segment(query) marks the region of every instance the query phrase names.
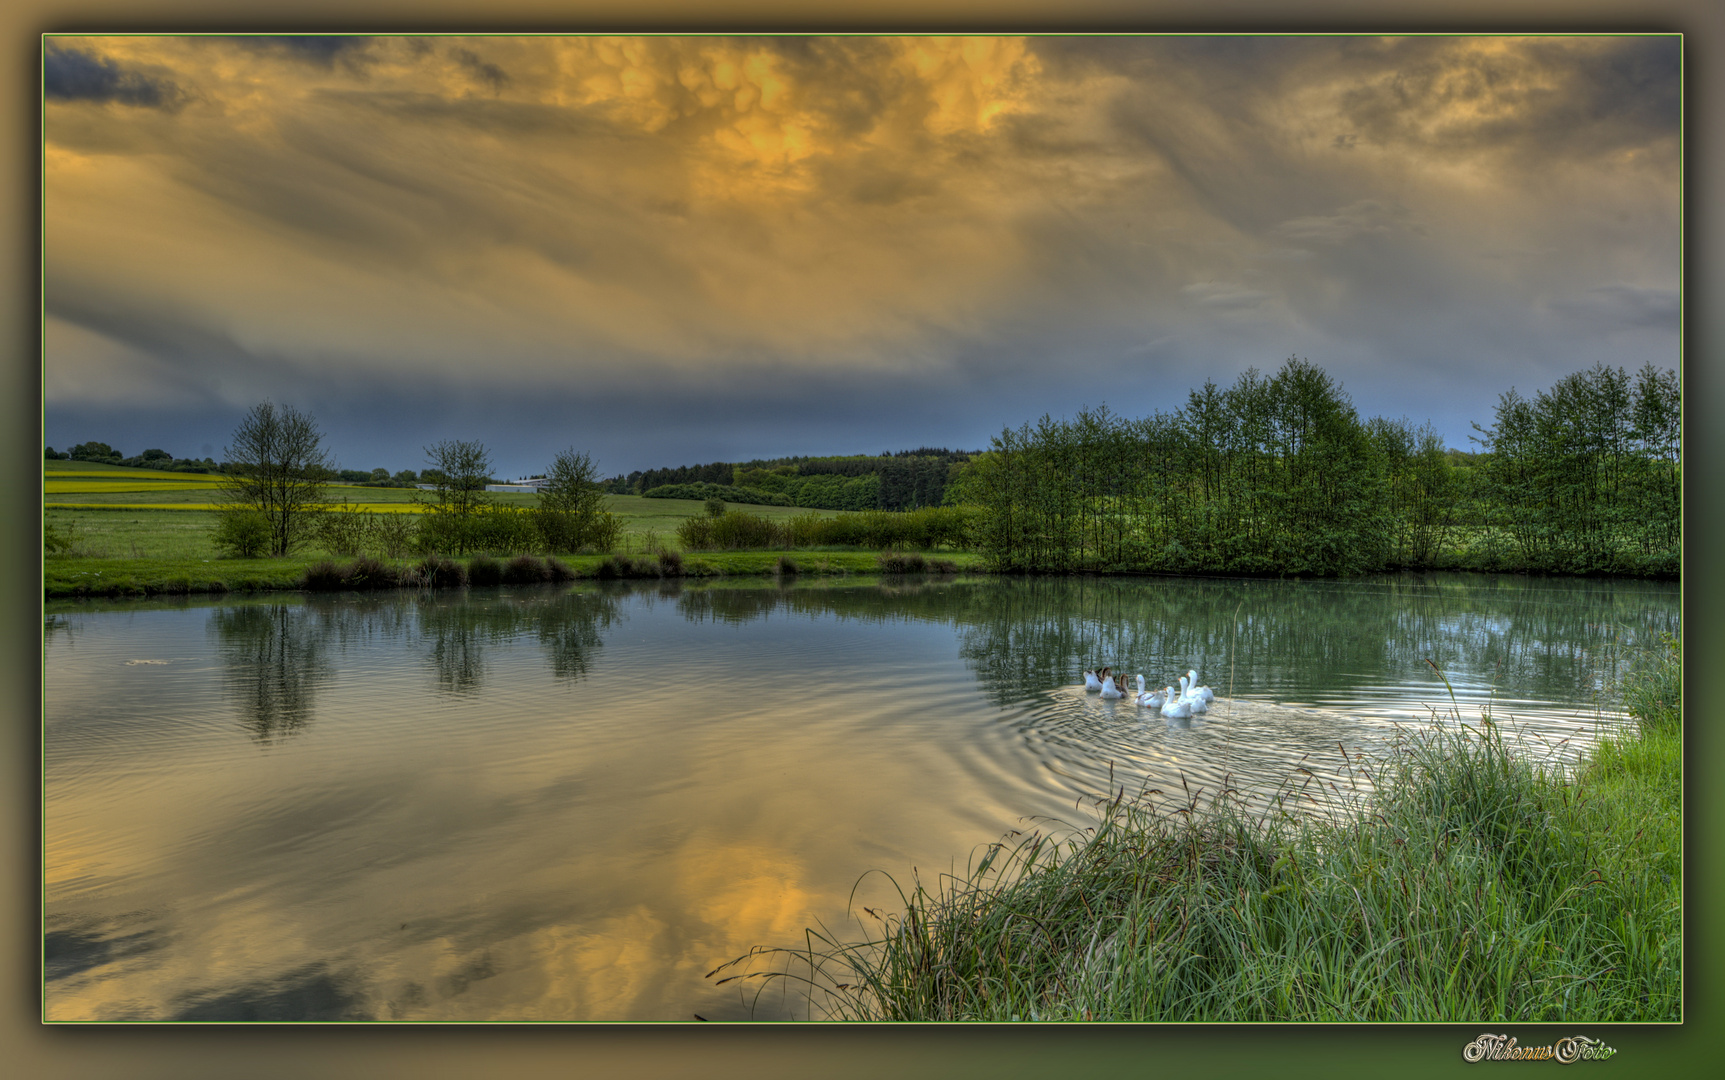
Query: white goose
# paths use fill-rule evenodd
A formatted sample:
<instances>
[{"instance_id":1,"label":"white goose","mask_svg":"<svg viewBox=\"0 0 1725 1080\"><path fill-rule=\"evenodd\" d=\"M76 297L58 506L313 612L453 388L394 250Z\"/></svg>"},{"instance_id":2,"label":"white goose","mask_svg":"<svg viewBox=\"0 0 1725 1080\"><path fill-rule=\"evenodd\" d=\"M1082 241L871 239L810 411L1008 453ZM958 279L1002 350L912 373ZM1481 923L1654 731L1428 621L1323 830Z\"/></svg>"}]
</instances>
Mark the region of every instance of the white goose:
<instances>
[{"instance_id":1,"label":"white goose","mask_svg":"<svg viewBox=\"0 0 1725 1080\"><path fill-rule=\"evenodd\" d=\"M1145 691L1145 680L1143 674L1136 675L1138 694L1136 699L1139 706L1160 709L1166 702L1166 695L1161 691L1149 692Z\"/></svg>"},{"instance_id":2,"label":"white goose","mask_svg":"<svg viewBox=\"0 0 1725 1080\"><path fill-rule=\"evenodd\" d=\"M1188 696L1201 697L1206 704L1214 701L1214 694L1208 686L1198 686L1196 670L1189 670L1188 675L1189 683Z\"/></svg>"},{"instance_id":3,"label":"white goose","mask_svg":"<svg viewBox=\"0 0 1725 1080\"><path fill-rule=\"evenodd\" d=\"M1087 669L1083 673L1086 692L1092 692L1102 690L1102 684L1097 671Z\"/></svg>"},{"instance_id":4,"label":"white goose","mask_svg":"<svg viewBox=\"0 0 1725 1080\"><path fill-rule=\"evenodd\" d=\"M1104 678L1101 693L1101 698L1110 700L1122 698L1126 696L1118 681L1118 677L1110 676Z\"/></svg>"},{"instance_id":5,"label":"white goose","mask_svg":"<svg viewBox=\"0 0 1725 1080\"><path fill-rule=\"evenodd\" d=\"M1208 703L1204 698L1193 691L1188 677L1180 678L1180 700L1190 706L1193 715L1207 713Z\"/></svg>"},{"instance_id":6,"label":"white goose","mask_svg":"<svg viewBox=\"0 0 1725 1080\"><path fill-rule=\"evenodd\" d=\"M1193 709L1191 703L1176 697L1174 687L1165 687L1166 701L1161 710L1161 715L1168 719L1189 719L1193 714Z\"/></svg>"}]
</instances>

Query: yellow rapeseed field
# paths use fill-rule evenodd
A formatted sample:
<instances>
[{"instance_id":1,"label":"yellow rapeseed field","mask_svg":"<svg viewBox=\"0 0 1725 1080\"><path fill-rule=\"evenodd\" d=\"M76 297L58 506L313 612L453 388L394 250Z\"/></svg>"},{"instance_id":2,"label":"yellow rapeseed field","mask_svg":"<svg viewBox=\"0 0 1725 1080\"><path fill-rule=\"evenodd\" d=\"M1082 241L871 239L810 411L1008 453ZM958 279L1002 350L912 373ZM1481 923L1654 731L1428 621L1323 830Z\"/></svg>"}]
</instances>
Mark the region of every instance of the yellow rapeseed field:
<instances>
[{"instance_id":1,"label":"yellow rapeseed field","mask_svg":"<svg viewBox=\"0 0 1725 1080\"><path fill-rule=\"evenodd\" d=\"M59 474L53 479L44 479L44 494L112 493L123 492L147 492L182 490L209 490L217 485L207 482L186 481L181 479L169 480L132 479L120 480L109 479L97 480L65 480L61 478L66 474Z\"/></svg>"},{"instance_id":2,"label":"yellow rapeseed field","mask_svg":"<svg viewBox=\"0 0 1725 1080\"><path fill-rule=\"evenodd\" d=\"M130 469L124 470L110 469L106 470L56 470L51 473L44 471L44 481L72 478L92 478L96 477L122 481L139 480L171 480L208 486L220 484L222 477L212 474L201 474L156 470Z\"/></svg>"},{"instance_id":3,"label":"yellow rapeseed field","mask_svg":"<svg viewBox=\"0 0 1725 1080\"><path fill-rule=\"evenodd\" d=\"M164 502L131 504L114 502L102 503L83 503L55 502L45 505L46 509L67 510L113 510L120 509L143 510L179 510L216 511L222 507L218 503L184 503ZM416 513L424 509L418 503L350 503L344 506L330 505L320 508L328 510L358 510L385 513Z\"/></svg>"}]
</instances>

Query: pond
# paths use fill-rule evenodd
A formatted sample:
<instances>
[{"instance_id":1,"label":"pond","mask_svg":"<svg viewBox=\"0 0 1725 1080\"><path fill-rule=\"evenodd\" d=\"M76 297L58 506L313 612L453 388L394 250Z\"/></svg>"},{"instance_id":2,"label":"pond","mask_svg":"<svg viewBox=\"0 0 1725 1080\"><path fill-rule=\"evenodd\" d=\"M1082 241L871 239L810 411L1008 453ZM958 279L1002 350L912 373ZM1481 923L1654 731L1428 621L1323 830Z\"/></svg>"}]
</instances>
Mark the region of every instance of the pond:
<instances>
[{"instance_id":1,"label":"pond","mask_svg":"<svg viewBox=\"0 0 1725 1080\"><path fill-rule=\"evenodd\" d=\"M851 937L860 905L896 907L894 888L956 870L1008 830L1088 824L1085 800L1111 790L1275 792L1306 768L1337 789L1356 790L1350 763L1434 714L1475 722L1485 707L1540 753L1572 758L1625 720L1613 688L1627 659L1680 627L1679 586L1638 581L1404 574L1344 582L1205 579L855 579L657 584L47 605L44 626L45 1017L51 1020L671 1020L803 1018L809 1006L782 981L754 1001L703 976L756 945L799 946L812 926ZM1186 725L1083 690L1080 671L1103 663L1163 686L1194 667L1219 700Z\"/></svg>"}]
</instances>

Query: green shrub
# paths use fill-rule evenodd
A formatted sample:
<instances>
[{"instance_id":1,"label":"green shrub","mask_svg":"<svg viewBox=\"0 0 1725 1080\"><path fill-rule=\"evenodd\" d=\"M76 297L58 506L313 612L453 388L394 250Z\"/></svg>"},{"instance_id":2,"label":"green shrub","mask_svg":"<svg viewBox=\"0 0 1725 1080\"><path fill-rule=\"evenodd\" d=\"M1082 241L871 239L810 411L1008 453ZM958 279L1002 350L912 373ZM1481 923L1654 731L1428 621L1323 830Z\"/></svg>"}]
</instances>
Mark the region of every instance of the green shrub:
<instances>
[{"instance_id":1,"label":"green shrub","mask_svg":"<svg viewBox=\"0 0 1725 1080\"><path fill-rule=\"evenodd\" d=\"M799 572L799 568L796 562L788 555L781 555L777 561L776 565L776 569L779 574L785 576L794 576Z\"/></svg>"},{"instance_id":2,"label":"green shrub","mask_svg":"<svg viewBox=\"0 0 1725 1080\"><path fill-rule=\"evenodd\" d=\"M272 532L268 519L260 512L248 509L228 508L220 512L212 533L212 541L219 552L228 557L255 558L269 550L272 540Z\"/></svg>"},{"instance_id":3,"label":"green shrub","mask_svg":"<svg viewBox=\"0 0 1725 1080\"><path fill-rule=\"evenodd\" d=\"M516 507L499 504L489 504L477 513L470 515L469 529L470 549L502 553L525 553L538 546L540 534L532 512Z\"/></svg>"},{"instance_id":4,"label":"green shrub","mask_svg":"<svg viewBox=\"0 0 1725 1080\"><path fill-rule=\"evenodd\" d=\"M724 499L716 497L710 497L705 500L704 506L706 514L710 517L721 517L726 511L726 503Z\"/></svg>"},{"instance_id":5,"label":"green shrub","mask_svg":"<svg viewBox=\"0 0 1725 1080\"><path fill-rule=\"evenodd\" d=\"M599 552L607 552L613 550L621 540L624 529L623 517L610 512L603 512L595 516L584 539L583 547Z\"/></svg>"},{"instance_id":6,"label":"green shrub","mask_svg":"<svg viewBox=\"0 0 1725 1080\"><path fill-rule=\"evenodd\" d=\"M574 580L577 576L576 572L569 566L554 556L548 556L545 560L546 569L548 580L559 583Z\"/></svg>"},{"instance_id":7,"label":"green shrub","mask_svg":"<svg viewBox=\"0 0 1725 1080\"><path fill-rule=\"evenodd\" d=\"M341 506L320 511L311 516L309 531L312 541L331 553L344 556L356 556L369 545L373 531L373 520L377 515L360 510L344 501Z\"/></svg>"},{"instance_id":8,"label":"green shrub","mask_svg":"<svg viewBox=\"0 0 1725 1080\"><path fill-rule=\"evenodd\" d=\"M378 549L386 556L393 559L401 558L414 549L415 545L419 516L411 513L388 512L375 514L370 524L371 539Z\"/></svg>"},{"instance_id":9,"label":"green shrub","mask_svg":"<svg viewBox=\"0 0 1725 1080\"><path fill-rule=\"evenodd\" d=\"M690 517L681 522L675 532L681 546L686 550L713 550L713 523L716 519L712 517Z\"/></svg>"},{"instance_id":10,"label":"green shrub","mask_svg":"<svg viewBox=\"0 0 1725 1080\"><path fill-rule=\"evenodd\" d=\"M682 555L676 551L662 550L657 554L660 576L667 577L681 576L683 574Z\"/></svg>"}]
</instances>

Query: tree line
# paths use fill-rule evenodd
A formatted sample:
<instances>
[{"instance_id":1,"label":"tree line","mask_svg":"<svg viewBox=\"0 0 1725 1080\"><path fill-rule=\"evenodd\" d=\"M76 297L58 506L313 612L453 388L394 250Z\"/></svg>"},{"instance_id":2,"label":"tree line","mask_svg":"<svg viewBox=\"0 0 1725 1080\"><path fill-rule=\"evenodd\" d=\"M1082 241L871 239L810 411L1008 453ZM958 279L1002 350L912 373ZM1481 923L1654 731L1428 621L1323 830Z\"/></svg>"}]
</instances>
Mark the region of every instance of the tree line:
<instances>
[{"instance_id":1,"label":"tree line","mask_svg":"<svg viewBox=\"0 0 1725 1080\"><path fill-rule=\"evenodd\" d=\"M721 462L631 472L606 481L606 490L616 494L635 494L672 498L721 498L731 502L842 510L905 510L944 504L947 483L972 457L971 452L925 447L877 456L791 457L737 463ZM709 488L731 488L724 492Z\"/></svg>"},{"instance_id":2,"label":"tree line","mask_svg":"<svg viewBox=\"0 0 1725 1080\"><path fill-rule=\"evenodd\" d=\"M427 467L417 475L429 486L415 515L327 507L328 485L338 474L322 444L322 433L308 414L266 401L254 407L234 430L233 445L225 450L233 465L221 485L225 499L212 535L218 547L238 556L284 555L314 540L337 554L349 555L374 545L394 557L410 552L461 555L484 550L539 550L562 554L585 549L610 550L621 537L622 520L604 509L604 497L591 456L570 449L557 453L539 489L537 506L525 508L499 503L485 488L492 481L489 451L478 441L445 440L426 448Z\"/></svg>"},{"instance_id":3,"label":"tree line","mask_svg":"<svg viewBox=\"0 0 1725 1080\"><path fill-rule=\"evenodd\" d=\"M51 446L45 447L44 460L73 460L127 467L209 474L232 474L240 467L234 462L226 460L219 462L207 456L202 459L180 459L159 448L146 449L139 455L127 457L104 442L91 441L73 446L67 451L57 451ZM383 467L366 470L341 469L331 464L327 468L328 481L360 486L405 488L435 481L435 475L422 475L414 469L399 470L393 473ZM487 483L501 483L496 478L487 478Z\"/></svg>"},{"instance_id":4,"label":"tree line","mask_svg":"<svg viewBox=\"0 0 1725 1080\"><path fill-rule=\"evenodd\" d=\"M1091 570L1343 575L1397 568L1462 568L1675 575L1680 571L1681 393L1675 373L1647 366L1636 376L1602 365L1567 377L1529 401L1512 390L1501 396L1494 425L1476 430L1484 452L1461 465L1429 424L1361 417L1336 383L1316 365L1293 357L1272 377L1250 369L1226 390L1209 381L1178 410L1129 420L1102 407L1004 430L959 476L947 498L978 507L975 541L998 570L1065 572Z\"/></svg>"},{"instance_id":5,"label":"tree line","mask_svg":"<svg viewBox=\"0 0 1725 1080\"><path fill-rule=\"evenodd\" d=\"M69 451L57 451L51 446L45 446L44 460L71 460L138 468L198 473L214 473L223 471L225 463L218 463L208 457L201 459L180 459L159 448L150 448L133 457L126 457L105 442L91 441L72 446Z\"/></svg>"}]
</instances>

